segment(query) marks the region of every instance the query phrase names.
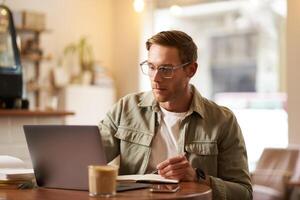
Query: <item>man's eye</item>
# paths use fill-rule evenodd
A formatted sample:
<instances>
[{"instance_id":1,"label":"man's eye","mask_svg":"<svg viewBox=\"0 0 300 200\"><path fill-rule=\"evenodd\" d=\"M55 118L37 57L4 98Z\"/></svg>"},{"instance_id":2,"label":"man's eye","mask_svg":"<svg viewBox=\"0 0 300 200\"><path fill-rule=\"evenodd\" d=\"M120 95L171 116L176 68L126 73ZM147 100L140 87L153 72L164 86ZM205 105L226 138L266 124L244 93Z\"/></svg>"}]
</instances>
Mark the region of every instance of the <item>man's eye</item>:
<instances>
[{"instance_id":1,"label":"man's eye","mask_svg":"<svg viewBox=\"0 0 300 200\"><path fill-rule=\"evenodd\" d=\"M159 71L166 73L167 72L169 72L173 69L169 67L161 67L160 66Z\"/></svg>"},{"instance_id":2,"label":"man's eye","mask_svg":"<svg viewBox=\"0 0 300 200\"><path fill-rule=\"evenodd\" d=\"M149 70L154 71L155 70L155 66L150 64L148 65L149 69Z\"/></svg>"}]
</instances>

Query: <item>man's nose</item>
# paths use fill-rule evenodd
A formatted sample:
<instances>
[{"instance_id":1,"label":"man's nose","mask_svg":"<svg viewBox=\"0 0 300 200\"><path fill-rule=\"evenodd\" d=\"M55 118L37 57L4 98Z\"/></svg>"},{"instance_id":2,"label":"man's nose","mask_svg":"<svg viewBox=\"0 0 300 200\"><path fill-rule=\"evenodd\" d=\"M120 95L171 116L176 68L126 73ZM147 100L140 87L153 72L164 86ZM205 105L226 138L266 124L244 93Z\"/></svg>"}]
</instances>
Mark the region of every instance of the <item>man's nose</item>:
<instances>
[{"instance_id":1,"label":"man's nose","mask_svg":"<svg viewBox=\"0 0 300 200\"><path fill-rule=\"evenodd\" d=\"M151 76L152 81L158 82L162 81L162 77L160 72L159 74L159 70L155 70L155 71L152 77Z\"/></svg>"}]
</instances>

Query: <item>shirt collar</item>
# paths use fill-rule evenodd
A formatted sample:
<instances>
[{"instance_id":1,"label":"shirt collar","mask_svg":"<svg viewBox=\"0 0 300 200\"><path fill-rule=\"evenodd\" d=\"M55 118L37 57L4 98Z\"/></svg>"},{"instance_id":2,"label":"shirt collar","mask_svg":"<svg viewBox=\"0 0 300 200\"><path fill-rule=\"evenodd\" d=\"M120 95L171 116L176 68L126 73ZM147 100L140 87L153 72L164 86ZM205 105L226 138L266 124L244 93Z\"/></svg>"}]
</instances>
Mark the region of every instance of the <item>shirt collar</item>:
<instances>
[{"instance_id":1,"label":"shirt collar","mask_svg":"<svg viewBox=\"0 0 300 200\"><path fill-rule=\"evenodd\" d=\"M195 112L199 114L203 119L204 117L204 112L205 114L204 109L203 98L197 89L192 85L190 85L190 86L192 90L193 96L191 104L188 112Z\"/></svg>"},{"instance_id":2,"label":"shirt collar","mask_svg":"<svg viewBox=\"0 0 300 200\"><path fill-rule=\"evenodd\" d=\"M204 110L203 99L199 92L197 90L193 85L190 85L193 94L192 101L190 107L188 111L190 114L194 112L198 113L203 119L204 117ZM160 111L158 103L155 99L153 95L152 91L148 91L150 92L146 92L146 94L141 98L141 102L138 105L138 106L143 107L152 107L152 109L156 112Z\"/></svg>"},{"instance_id":3,"label":"shirt collar","mask_svg":"<svg viewBox=\"0 0 300 200\"><path fill-rule=\"evenodd\" d=\"M152 107L153 110L157 112L158 110L159 112L159 107L157 102L154 97L152 91L148 91L150 92L146 92L144 96L141 99L140 104L139 102L138 106L143 107Z\"/></svg>"}]
</instances>

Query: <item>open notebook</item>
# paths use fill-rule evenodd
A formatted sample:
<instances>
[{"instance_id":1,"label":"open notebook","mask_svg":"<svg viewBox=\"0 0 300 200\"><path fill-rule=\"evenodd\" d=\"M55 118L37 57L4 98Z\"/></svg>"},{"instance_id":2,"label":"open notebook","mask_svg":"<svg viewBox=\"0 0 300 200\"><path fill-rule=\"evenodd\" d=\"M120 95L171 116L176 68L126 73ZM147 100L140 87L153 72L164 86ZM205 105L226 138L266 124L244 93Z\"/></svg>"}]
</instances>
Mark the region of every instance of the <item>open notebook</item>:
<instances>
[{"instance_id":1,"label":"open notebook","mask_svg":"<svg viewBox=\"0 0 300 200\"><path fill-rule=\"evenodd\" d=\"M155 174L147 174L143 175L121 175L117 177L117 181L131 181L135 182L152 183L179 183L179 181L177 180L171 179L167 179L159 175Z\"/></svg>"}]
</instances>

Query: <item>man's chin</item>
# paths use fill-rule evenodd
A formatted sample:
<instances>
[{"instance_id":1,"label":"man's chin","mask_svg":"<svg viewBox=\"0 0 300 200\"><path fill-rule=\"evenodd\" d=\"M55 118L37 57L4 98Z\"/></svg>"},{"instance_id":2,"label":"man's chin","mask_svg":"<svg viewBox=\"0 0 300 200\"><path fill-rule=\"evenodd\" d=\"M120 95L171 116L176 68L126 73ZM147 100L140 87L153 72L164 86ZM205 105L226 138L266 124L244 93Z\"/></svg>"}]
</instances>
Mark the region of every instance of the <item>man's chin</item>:
<instances>
[{"instance_id":1,"label":"man's chin","mask_svg":"<svg viewBox=\"0 0 300 200\"><path fill-rule=\"evenodd\" d=\"M160 95L155 95L154 93L154 97L157 102L161 102L161 103L169 101L168 100L168 98L164 96Z\"/></svg>"},{"instance_id":2,"label":"man's chin","mask_svg":"<svg viewBox=\"0 0 300 200\"><path fill-rule=\"evenodd\" d=\"M168 96L167 91L157 91L153 90L153 94L156 101L161 102L167 102L169 99L169 94Z\"/></svg>"}]
</instances>

